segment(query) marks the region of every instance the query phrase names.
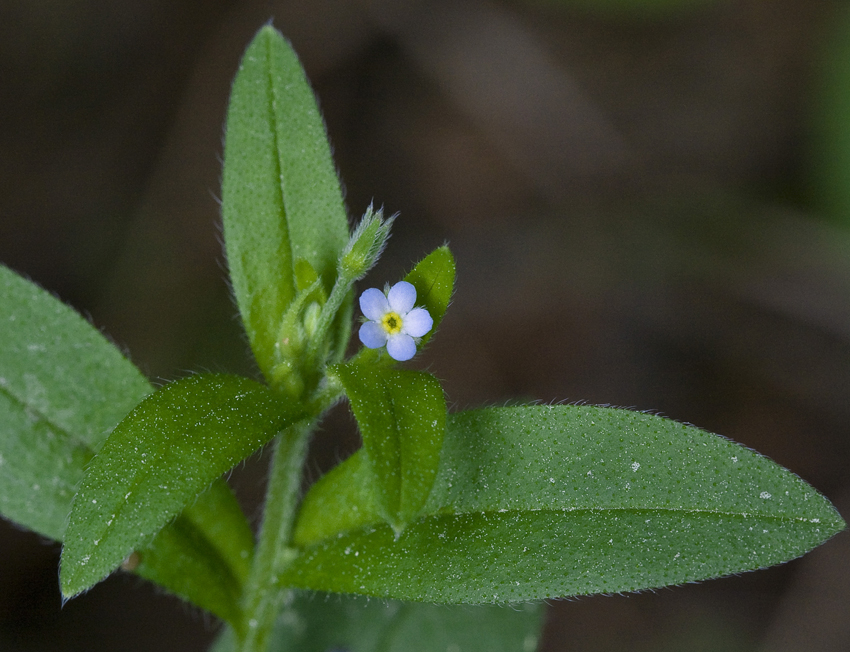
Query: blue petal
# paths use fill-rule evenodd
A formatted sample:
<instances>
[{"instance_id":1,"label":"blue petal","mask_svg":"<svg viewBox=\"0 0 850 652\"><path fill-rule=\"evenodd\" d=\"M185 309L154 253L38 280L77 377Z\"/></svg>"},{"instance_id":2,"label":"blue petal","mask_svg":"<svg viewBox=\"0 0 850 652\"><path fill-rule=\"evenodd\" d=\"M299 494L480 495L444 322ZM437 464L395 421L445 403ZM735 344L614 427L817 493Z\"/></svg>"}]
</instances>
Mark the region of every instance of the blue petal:
<instances>
[{"instance_id":1,"label":"blue petal","mask_svg":"<svg viewBox=\"0 0 850 652\"><path fill-rule=\"evenodd\" d=\"M361 310L368 319L374 321L380 321L384 315L389 309L389 305L386 297L383 292L375 288L371 288L364 291L361 295L359 301Z\"/></svg>"},{"instance_id":2,"label":"blue petal","mask_svg":"<svg viewBox=\"0 0 850 652\"><path fill-rule=\"evenodd\" d=\"M363 323L359 330L359 338L364 345L369 348L379 348L387 344L387 334L383 327L379 324L373 321Z\"/></svg>"},{"instance_id":3,"label":"blue petal","mask_svg":"<svg viewBox=\"0 0 850 652\"><path fill-rule=\"evenodd\" d=\"M403 318L403 325L402 332L415 337L421 337L430 331L433 325L433 320L427 310L423 308L415 308L406 314Z\"/></svg>"},{"instance_id":4,"label":"blue petal","mask_svg":"<svg viewBox=\"0 0 850 652\"><path fill-rule=\"evenodd\" d=\"M411 284L405 281L401 281L392 286L387 296L389 307L394 311L402 315L410 311L414 306L416 299L416 288Z\"/></svg>"},{"instance_id":5,"label":"blue petal","mask_svg":"<svg viewBox=\"0 0 850 652\"><path fill-rule=\"evenodd\" d=\"M398 361L403 361L410 360L416 354L416 344L411 336L400 333L390 337L387 342L387 351L392 358Z\"/></svg>"}]
</instances>

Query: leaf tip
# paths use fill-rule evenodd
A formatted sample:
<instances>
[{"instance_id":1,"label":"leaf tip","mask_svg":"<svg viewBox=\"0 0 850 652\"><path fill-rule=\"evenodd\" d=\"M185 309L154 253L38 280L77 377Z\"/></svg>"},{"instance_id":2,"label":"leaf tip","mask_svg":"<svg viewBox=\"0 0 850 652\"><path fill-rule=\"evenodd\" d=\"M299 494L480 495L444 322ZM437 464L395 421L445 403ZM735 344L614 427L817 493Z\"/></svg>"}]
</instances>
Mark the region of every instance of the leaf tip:
<instances>
[{"instance_id":1,"label":"leaf tip","mask_svg":"<svg viewBox=\"0 0 850 652\"><path fill-rule=\"evenodd\" d=\"M283 38L279 30L276 29L271 21L269 21L261 27L257 34L257 37L274 38Z\"/></svg>"},{"instance_id":2,"label":"leaf tip","mask_svg":"<svg viewBox=\"0 0 850 652\"><path fill-rule=\"evenodd\" d=\"M68 601L86 591L90 586L81 582L75 568L71 567L68 563L64 562L64 554L63 560L60 564L59 582L63 606Z\"/></svg>"},{"instance_id":3,"label":"leaf tip","mask_svg":"<svg viewBox=\"0 0 850 652\"><path fill-rule=\"evenodd\" d=\"M387 519L387 522L390 526L393 531L394 539L397 542L406 528L409 523L393 518L391 519Z\"/></svg>"},{"instance_id":4,"label":"leaf tip","mask_svg":"<svg viewBox=\"0 0 850 652\"><path fill-rule=\"evenodd\" d=\"M112 571L104 573L96 569L92 570L93 566L98 565L98 560L92 559L91 555L87 554L69 563L63 547L63 553L60 562L59 582L63 605L68 601L86 592L109 576ZM124 570L132 571L134 567L125 565L134 561L133 555L137 553L132 553L119 567Z\"/></svg>"}]
</instances>

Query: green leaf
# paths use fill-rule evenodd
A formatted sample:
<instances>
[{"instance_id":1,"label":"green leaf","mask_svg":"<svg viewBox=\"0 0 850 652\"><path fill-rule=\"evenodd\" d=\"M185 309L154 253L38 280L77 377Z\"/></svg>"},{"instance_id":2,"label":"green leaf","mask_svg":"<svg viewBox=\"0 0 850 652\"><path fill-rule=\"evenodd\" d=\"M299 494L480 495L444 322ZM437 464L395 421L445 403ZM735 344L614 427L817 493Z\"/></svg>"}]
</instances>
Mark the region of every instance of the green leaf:
<instances>
[{"instance_id":1,"label":"green leaf","mask_svg":"<svg viewBox=\"0 0 850 652\"><path fill-rule=\"evenodd\" d=\"M417 298L416 305L425 307L429 312L434 322L432 330L421 339L420 348L424 346L437 329L445 314L452 295L456 271L454 257L447 246L442 246L434 251L416 265L412 271L403 279L411 284L417 289Z\"/></svg>"},{"instance_id":2,"label":"green leaf","mask_svg":"<svg viewBox=\"0 0 850 652\"><path fill-rule=\"evenodd\" d=\"M293 536L294 543L301 548L309 548L326 539L385 521L380 515L372 472L364 450L360 449L343 462L335 467L314 484L304 498L297 519Z\"/></svg>"},{"instance_id":3,"label":"green leaf","mask_svg":"<svg viewBox=\"0 0 850 652\"><path fill-rule=\"evenodd\" d=\"M297 596L278 620L269 652L327 652L337 650L352 652L441 652L456 650L466 652L533 652L537 647L544 608L537 604L525 604L518 608L491 606L452 606L378 601L348 596L310 594ZM235 649L229 636L224 635L212 652L230 652Z\"/></svg>"},{"instance_id":4,"label":"green leaf","mask_svg":"<svg viewBox=\"0 0 850 652\"><path fill-rule=\"evenodd\" d=\"M227 254L233 288L252 349L260 367L268 379L275 362L275 340L286 309L295 296L294 266L299 258L307 261L322 279L327 293L333 285L337 259L348 239L347 219L324 128L314 97L294 51L271 25L261 29L246 51L232 89L226 129L222 193L222 207Z\"/></svg>"},{"instance_id":5,"label":"green leaf","mask_svg":"<svg viewBox=\"0 0 850 652\"><path fill-rule=\"evenodd\" d=\"M5 517L48 538L61 541L76 486L82 479L85 465L93 455L91 449L8 395L0 390L0 481L0 512Z\"/></svg>"},{"instance_id":6,"label":"green leaf","mask_svg":"<svg viewBox=\"0 0 850 652\"><path fill-rule=\"evenodd\" d=\"M445 431L446 417L445 399L439 381L432 375L417 371L382 369L354 364L332 366L329 372L340 380L349 399L361 432L364 450L376 497L378 512L398 533L418 516L425 504L436 478Z\"/></svg>"},{"instance_id":7,"label":"green leaf","mask_svg":"<svg viewBox=\"0 0 850 652\"><path fill-rule=\"evenodd\" d=\"M130 552L150 543L159 531L216 478L266 443L279 431L302 416L295 408L262 384L238 376L211 374L190 377L167 385L143 401L117 426L90 465L74 501L65 538L60 570L60 583L64 596L70 597L90 587L116 568Z\"/></svg>"},{"instance_id":8,"label":"green leaf","mask_svg":"<svg viewBox=\"0 0 850 652\"><path fill-rule=\"evenodd\" d=\"M77 313L34 284L22 278L7 268L0 266L0 300L3 312L3 345L0 349L0 390L32 411L43 415L64 432L71 433L83 443L97 450L117 422L151 391L149 383L133 364L124 357L121 352Z\"/></svg>"},{"instance_id":9,"label":"green leaf","mask_svg":"<svg viewBox=\"0 0 850 652\"><path fill-rule=\"evenodd\" d=\"M0 265L0 320L2 324L3 341L0 347L0 512L8 518L49 538L61 540L75 488L82 478L84 465L100 447L111 430L151 389L146 379L113 345L77 313L40 288Z\"/></svg>"},{"instance_id":10,"label":"green leaf","mask_svg":"<svg viewBox=\"0 0 850 652\"><path fill-rule=\"evenodd\" d=\"M48 538L62 541L75 490L84 476L85 468L117 423L153 389L137 368L79 314L33 284L0 265L0 302L5 337L0 353L0 513ZM170 525L163 529L148 549L141 551L142 563L135 572L227 619L247 569L253 543L249 525L228 488L218 481ZM215 595L227 591L229 607ZM222 571L212 576L211 567Z\"/></svg>"},{"instance_id":11,"label":"green leaf","mask_svg":"<svg viewBox=\"0 0 850 652\"><path fill-rule=\"evenodd\" d=\"M359 452L319 481L306 496L296 527L295 541L304 551L281 579L286 586L443 603L500 603L604 592L630 591L710 578L755 569L796 558L846 527L831 504L803 480L754 452L705 431L648 414L615 409L578 406L543 406L478 410L449 416L439 475L422 516L398 537L381 520L368 488L369 478Z\"/></svg>"},{"instance_id":12,"label":"green leaf","mask_svg":"<svg viewBox=\"0 0 850 652\"><path fill-rule=\"evenodd\" d=\"M253 554L254 541L252 532L232 492L223 480L217 480L172 522L158 533L151 545L134 553L138 563L135 572L142 577L166 587L173 593L235 625L241 624L240 603L243 585L247 578Z\"/></svg>"}]
</instances>

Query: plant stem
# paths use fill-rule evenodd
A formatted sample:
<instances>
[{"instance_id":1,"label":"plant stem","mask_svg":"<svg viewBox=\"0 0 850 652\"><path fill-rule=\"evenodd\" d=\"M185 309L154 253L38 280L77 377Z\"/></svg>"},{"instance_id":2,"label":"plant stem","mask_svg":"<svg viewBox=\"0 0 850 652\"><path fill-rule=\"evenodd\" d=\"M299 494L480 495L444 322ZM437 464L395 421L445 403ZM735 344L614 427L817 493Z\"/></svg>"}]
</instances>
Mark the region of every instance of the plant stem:
<instances>
[{"instance_id":1,"label":"plant stem","mask_svg":"<svg viewBox=\"0 0 850 652\"><path fill-rule=\"evenodd\" d=\"M244 603L244 624L237 650L241 652L266 652L275 622L286 595L277 584L277 578L296 555L289 546L300 491L301 473L309 440L314 424L314 420L304 420L285 430L276 437L268 484L262 525L251 574L245 589Z\"/></svg>"},{"instance_id":2,"label":"plant stem","mask_svg":"<svg viewBox=\"0 0 850 652\"><path fill-rule=\"evenodd\" d=\"M307 368L314 368L322 362L318 360L320 347L325 340L328 331L355 279L340 276L339 275L327 300L322 308L315 330L311 337L311 341L305 357L307 361Z\"/></svg>"},{"instance_id":3,"label":"plant stem","mask_svg":"<svg viewBox=\"0 0 850 652\"><path fill-rule=\"evenodd\" d=\"M322 414L340 400L344 390L339 380L334 376L327 374L324 380L311 398L307 405L311 413L318 414Z\"/></svg>"}]
</instances>

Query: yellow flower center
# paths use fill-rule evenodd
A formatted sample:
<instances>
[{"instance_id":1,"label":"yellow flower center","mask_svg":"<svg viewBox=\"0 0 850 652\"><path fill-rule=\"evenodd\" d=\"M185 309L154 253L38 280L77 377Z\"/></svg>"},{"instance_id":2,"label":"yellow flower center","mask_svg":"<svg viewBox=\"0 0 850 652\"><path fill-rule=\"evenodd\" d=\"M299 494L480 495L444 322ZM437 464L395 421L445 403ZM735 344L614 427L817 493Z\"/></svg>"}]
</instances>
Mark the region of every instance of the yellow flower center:
<instances>
[{"instance_id":1,"label":"yellow flower center","mask_svg":"<svg viewBox=\"0 0 850 652\"><path fill-rule=\"evenodd\" d=\"M383 316L381 324L388 335L395 335L401 331L403 323L401 316L395 312L388 312Z\"/></svg>"}]
</instances>

